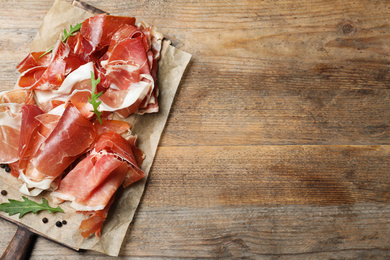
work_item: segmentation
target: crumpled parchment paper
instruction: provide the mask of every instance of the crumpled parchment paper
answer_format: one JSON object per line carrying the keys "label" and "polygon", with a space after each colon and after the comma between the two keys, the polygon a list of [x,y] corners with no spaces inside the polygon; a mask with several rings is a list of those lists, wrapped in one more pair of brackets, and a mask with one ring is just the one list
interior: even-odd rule
{"label": "crumpled parchment paper", "polygon": [[[181,79],[191,58],[190,54],[179,50],[170,45],[169,41],[164,41],[162,55],[159,64],[158,82],[160,89],[159,103],[160,109],[159,113],[131,116],[125,120],[129,122],[134,126],[132,130],[134,134],[138,136],[138,147],[147,155],[141,168],[147,173],[145,178],[127,188],[118,190],[115,202],[111,207],[108,217],[103,226],[101,239],[92,236],[84,240],[78,228],[85,215],[77,214],[66,202],[60,205],[66,212],[50,214],[44,210],[36,214],[29,213],[19,220],[18,215],[9,216],[4,212],[0,212],[2,216],[10,221],[26,227],[36,233],[74,249],[85,249],[97,251],[112,256],[117,256],[129,226],[132,220],[145,188],[145,184],[157,149],[158,143],[168,117],[170,109]],[[43,51],[54,45],[63,29],[68,29],[70,25],[74,25],[81,22],[87,18],[96,14],[96,9],[90,8],[86,10],[76,1],[72,2],[65,0],[56,0],[44,19],[39,31],[31,46],[31,51]],[[22,194],[18,191],[22,183],[1,168],[0,175],[0,189],[6,189],[9,195],[0,197],[0,203],[6,202],[10,199],[22,200]],[[59,228],[55,226],[55,221],[67,220],[67,224]],[[49,201],[50,206],[55,206],[48,193],[42,195]],[[41,203],[41,197],[31,197],[31,199]],[[47,217],[50,221],[45,224],[41,221],[43,217]],[[158,28],[158,24],[154,25]]]}

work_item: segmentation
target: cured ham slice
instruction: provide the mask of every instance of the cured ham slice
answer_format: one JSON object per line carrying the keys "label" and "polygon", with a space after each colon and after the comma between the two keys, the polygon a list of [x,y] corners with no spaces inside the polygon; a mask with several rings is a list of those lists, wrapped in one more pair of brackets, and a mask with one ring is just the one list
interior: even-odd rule
{"label": "cured ham slice", "polygon": [[96,136],[96,131],[92,123],[83,116],[74,105],[68,104],[57,124],[45,141],[41,145],[35,154],[31,158],[25,174],[19,175],[26,185],[22,187],[25,192],[26,189],[37,188],[42,190],[49,189],[52,182],[58,177],[60,177],[64,170],[80,155],[86,151],[93,142]]}
{"label": "cured ham slice", "polygon": [[59,187],[56,191],[52,193],[52,196],[57,197],[63,200],[67,200],[72,201],[71,206],[77,210],[83,211],[100,210],[106,206],[111,197],[122,183],[127,172],[127,164],[118,158],[113,154],[97,153],[93,153],[83,160],[71,171],[70,171],[60,183]]}
{"label": "cured ham slice", "polygon": [[33,52],[28,55],[21,63],[16,66],[18,67],[16,67],[19,72],[22,73],[27,70],[38,66],[47,67],[50,63],[52,56],[52,54],[51,53],[44,55],[42,54],[46,53],[43,51],[41,52]]}
{"label": "cured ham slice", "polygon": [[22,106],[18,104],[0,104],[0,140],[0,144],[2,148],[0,152],[0,163],[12,163],[18,161],[19,157],[19,152],[18,154],[20,135],[21,119],[21,115],[20,111]]}
{"label": "cured ham slice", "polygon": [[116,31],[119,28],[124,25],[135,25],[135,18],[131,17],[113,16],[105,14],[100,14],[87,19],[82,23],[81,30],[81,34],[86,41],[88,41],[93,51],[101,49],[109,45],[112,36]]}
{"label": "cured ham slice", "polygon": [[47,112],[51,110],[57,106],[68,103],[69,101],[78,108],[85,117],[90,118],[94,113],[90,111],[93,109],[92,105],[88,103],[88,100],[91,96],[91,86],[90,82],[91,74],[94,70],[93,62],[90,62],[82,65],[67,76],[59,89],[48,92],[49,91],[35,91],[37,101],[45,112]]}
{"label": "cured ham slice", "polygon": [[38,134],[38,130],[41,123],[35,118],[39,115],[43,114],[43,111],[36,105],[31,105],[27,104],[22,107],[22,112],[21,129],[20,133],[18,154],[19,158],[19,169],[25,169],[27,166],[29,158],[36,150],[36,144],[34,147],[34,143],[37,143],[40,138]]}
{"label": "cured ham slice", "polygon": [[[157,104],[156,100],[158,93],[156,86],[157,61],[160,49],[154,50],[156,54],[154,55],[150,47],[157,48],[161,48],[161,44],[157,44],[162,41],[162,35],[150,32],[156,32],[150,27],[144,29],[147,34],[135,27],[130,25],[126,25],[118,29],[112,38],[108,51],[101,62],[104,73],[102,85],[109,89],[101,98],[105,110],[111,111],[115,111],[124,118],[138,111],[142,113],[149,112],[155,112],[159,109],[153,109],[148,108],[149,103]],[[127,97],[125,99],[118,98],[117,96]],[[158,108],[158,104],[154,107]]]}
{"label": "cured ham slice", "polygon": [[99,238],[103,224],[108,214],[109,209],[112,204],[114,200],[115,196],[113,196],[110,200],[106,207],[104,209],[96,211],[84,211],[78,212],[84,214],[88,216],[88,218],[82,221],[79,228],[83,237],[86,238],[95,233],[95,236]]}
{"label": "cured ham slice", "polygon": [[5,91],[0,93],[0,144],[2,148],[0,151],[0,163],[6,163],[8,164],[17,162],[19,158],[20,131],[22,123],[22,107],[27,104],[33,104],[34,100],[31,91],[27,90],[14,90],[12,91]]}
{"label": "cured ham slice", "polygon": [[[80,211],[100,210],[105,207],[116,190],[122,185],[125,187],[143,178],[145,174],[140,168],[133,152],[137,148],[133,148],[135,142],[129,142],[117,133],[109,131],[100,135],[90,155],[77,164],[77,166],[67,174],[61,182],[59,188],[51,195],[63,200],[68,200],[72,201],[71,206]],[[137,150],[137,156],[139,155]]]}
{"label": "cured ham slice", "polygon": [[67,75],[72,71],[76,69],[80,66],[86,62],[76,55],[70,52],[70,49],[68,45],[60,41],[58,41],[56,46],[53,51],[50,62],[39,63],[35,66],[23,71],[18,80],[17,85],[19,87],[28,89],[49,90],[56,89],[60,87],[64,80]]}
{"label": "cured ham slice", "polygon": [[[41,110],[35,105],[25,105],[22,109],[22,122],[19,146],[19,161],[17,165],[17,171],[13,170],[11,172],[14,176],[19,177],[20,172],[25,173],[28,165],[31,158],[37,151],[41,145],[47,138],[54,129],[58,123],[61,116],[57,114],[49,114],[45,113]],[[55,112],[54,110],[50,112]]]}
{"label": "cured ham slice", "polygon": [[121,185],[125,187],[143,178],[145,174],[140,168],[138,162],[142,163],[142,152],[135,147],[135,143],[136,137],[132,136],[130,143],[119,134],[108,130],[119,123],[106,122],[106,126],[99,129],[103,132],[98,138],[91,153],[84,159],[72,170],[68,173],[60,183],[59,188],[50,195],[60,201],[72,201],[71,207],[88,215],[90,217],[82,222],[80,228],[84,237],[88,236],[93,233],[98,235],[114,196],[117,190]]}
{"label": "cured ham slice", "polygon": [[104,120],[103,119],[102,124],[96,122],[94,125],[98,133],[98,136],[102,135],[104,133],[110,132],[114,132],[119,134],[123,134],[129,132],[131,128],[131,125],[128,123],[124,121],[118,120]]}
{"label": "cured ham slice", "polygon": [[33,93],[31,90],[17,89],[16,90],[6,91],[1,92],[0,95],[0,104],[14,103],[23,105],[26,104],[35,104],[35,99],[34,101]]}
{"label": "cured ham slice", "polygon": [[105,151],[114,153],[124,160],[126,160],[129,165],[127,174],[123,184],[124,188],[135,182],[143,178],[145,174],[140,168],[135,157],[134,152],[135,151],[138,153],[139,150],[136,151],[135,142],[133,138],[130,143],[118,134],[113,132],[107,132],[107,133],[100,135],[98,141],[95,146],[95,151],[98,152]]}

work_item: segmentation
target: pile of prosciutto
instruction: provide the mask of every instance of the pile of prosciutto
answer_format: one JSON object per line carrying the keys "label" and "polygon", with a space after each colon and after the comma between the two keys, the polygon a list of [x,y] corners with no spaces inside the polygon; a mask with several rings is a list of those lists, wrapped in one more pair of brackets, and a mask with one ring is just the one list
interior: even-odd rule
{"label": "pile of prosciutto", "polygon": [[[93,234],[100,235],[102,226],[119,186],[127,187],[146,176],[141,167],[145,155],[136,146],[137,137],[131,134],[131,126],[123,120],[112,120],[114,112],[123,118],[133,114],[158,112],[158,88],[156,83],[162,36],[155,28],[144,23],[135,24],[135,18],[102,14],[86,19],[81,25],[80,29],[65,40],[60,38],[50,52],[32,52],[17,66],[20,76],[14,90],[0,93],[0,163],[9,165],[12,174],[21,181],[20,193],[36,197],[44,191],[49,191],[55,202],[71,201],[71,206],[78,212],[89,216],[80,224],[81,236],[87,237]],[[101,123],[97,119],[93,107],[88,101],[91,97],[91,72],[101,79],[96,88],[96,93],[103,92],[100,98]]]}

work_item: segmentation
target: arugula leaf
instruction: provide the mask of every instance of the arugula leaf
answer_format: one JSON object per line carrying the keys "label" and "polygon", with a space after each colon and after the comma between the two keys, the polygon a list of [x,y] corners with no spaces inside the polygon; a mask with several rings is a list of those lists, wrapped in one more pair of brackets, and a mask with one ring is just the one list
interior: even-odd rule
{"label": "arugula leaf", "polygon": [[44,198],[42,198],[42,203],[40,204],[34,201],[32,201],[27,198],[23,196],[22,197],[24,201],[19,201],[11,199],[8,199],[9,203],[4,203],[0,204],[0,211],[5,211],[3,212],[9,213],[10,216],[19,213],[19,219],[29,212],[36,214],[38,211],[45,210],[49,211],[50,213],[57,212],[65,212],[58,205],[57,208],[53,208],[49,206],[48,201]]}
{"label": "arugula leaf", "polygon": [[100,82],[100,77],[98,77],[95,81],[95,77],[94,72],[91,71],[91,83],[92,87],[91,94],[91,98],[88,97],[88,102],[93,105],[94,110],[92,111],[91,109],[91,112],[93,112],[97,115],[99,123],[102,124],[101,116],[101,112],[99,111],[98,110],[99,105],[103,102],[101,101],[97,101],[97,100],[103,93],[103,91],[100,92],[96,94],[95,91],[96,91],[96,87]]}
{"label": "arugula leaf", "polygon": [[50,47],[52,48],[47,49],[43,54],[38,57],[41,58],[52,51],[54,47]]}
{"label": "arugula leaf", "polygon": [[68,38],[69,36],[73,36],[73,33],[81,29],[81,27],[82,23],[80,23],[76,24],[73,28],[71,24],[70,27],[69,33],[68,33],[65,28],[64,31],[64,35],[62,37],[62,41],[65,42]]}
{"label": "arugula leaf", "polygon": [[[64,35],[62,37],[62,42],[65,42],[68,38],[70,36],[74,36],[73,32],[74,33],[81,29],[81,27],[82,23],[79,23],[74,26],[74,28],[71,24],[70,27],[69,34],[65,28],[64,31]],[[40,58],[51,52],[53,49],[53,47],[52,47],[47,50],[41,55],[38,57]]]}

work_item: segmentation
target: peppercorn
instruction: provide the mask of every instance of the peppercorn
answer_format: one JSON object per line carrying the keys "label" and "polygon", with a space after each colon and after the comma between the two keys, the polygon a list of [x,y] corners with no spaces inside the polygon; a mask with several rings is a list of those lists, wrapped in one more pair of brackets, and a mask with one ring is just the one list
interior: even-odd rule
{"label": "peppercorn", "polygon": [[0,164],[0,168],[5,168],[6,164]]}
{"label": "peppercorn", "polygon": [[9,165],[7,165],[5,166],[5,170],[7,173],[11,172],[11,167],[10,169]]}
{"label": "peppercorn", "polygon": [[57,227],[61,227],[62,226],[62,222],[61,221],[57,221],[56,224]]}
{"label": "peppercorn", "polygon": [[67,223],[66,219],[65,221],[64,219],[62,222],[63,225],[66,225]]}
{"label": "peppercorn", "polygon": [[48,223],[48,220],[45,216],[42,220],[43,223]]}
{"label": "peppercorn", "polygon": [[1,195],[6,196],[7,195],[7,191],[6,190],[2,190],[1,193]]}

